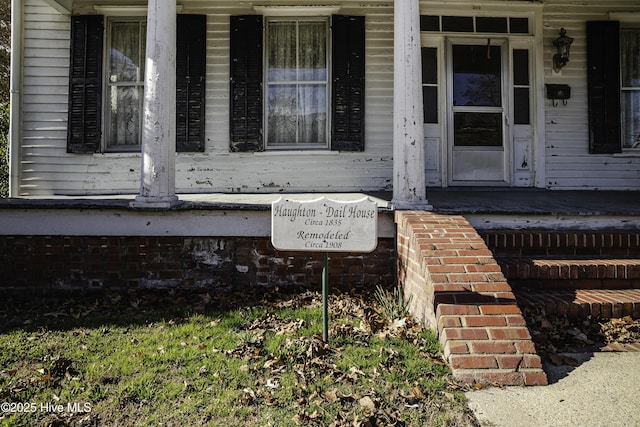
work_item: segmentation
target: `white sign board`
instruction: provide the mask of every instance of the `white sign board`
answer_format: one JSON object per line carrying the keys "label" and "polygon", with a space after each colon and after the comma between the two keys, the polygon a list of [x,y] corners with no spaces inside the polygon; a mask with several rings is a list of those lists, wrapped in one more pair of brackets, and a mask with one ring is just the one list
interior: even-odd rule
{"label": "white sign board", "polygon": [[272,229],[271,238],[273,246],[280,250],[290,250],[328,252],[371,252],[377,247],[377,204],[368,197],[354,201],[336,201],[323,197],[318,199],[309,201],[294,201],[281,198],[272,203]]}

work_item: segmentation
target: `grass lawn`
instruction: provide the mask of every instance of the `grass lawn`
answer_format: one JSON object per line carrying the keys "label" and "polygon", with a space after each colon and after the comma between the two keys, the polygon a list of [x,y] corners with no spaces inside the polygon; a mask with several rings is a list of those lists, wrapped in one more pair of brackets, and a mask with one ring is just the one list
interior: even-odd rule
{"label": "grass lawn", "polygon": [[330,343],[323,343],[321,295],[310,291],[247,290],[240,292],[181,291],[138,291],[11,298],[6,296],[0,305],[0,426],[197,426],[472,426],[479,425],[468,409],[460,387],[452,381],[433,332],[417,325],[409,318],[393,319],[389,306],[370,292],[335,293],[330,300]]}

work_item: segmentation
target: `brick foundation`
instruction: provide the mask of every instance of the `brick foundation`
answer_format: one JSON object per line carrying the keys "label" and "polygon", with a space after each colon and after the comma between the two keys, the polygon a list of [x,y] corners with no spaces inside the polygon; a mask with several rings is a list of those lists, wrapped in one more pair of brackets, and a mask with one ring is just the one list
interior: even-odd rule
{"label": "brick foundation", "polygon": [[444,353],[456,378],[464,382],[497,383],[507,385],[547,385],[547,378],[514,295],[499,266],[482,238],[463,216],[445,215],[420,211],[397,211],[395,219],[397,226],[398,283],[402,284],[406,295],[412,295],[411,309],[415,316],[438,330]]}
{"label": "brick foundation", "polygon": [[[3,267],[3,276],[0,287],[58,288],[62,289],[160,287],[224,287],[232,285],[274,285],[293,284],[314,287],[322,282],[322,253],[276,251],[267,237],[246,238],[156,237],[37,236],[0,236],[0,262]],[[331,286],[342,287],[382,283],[395,284],[395,243],[393,239],[379,239],[378,247],[373,253],[334,253],[329,256],[329,277]]]}

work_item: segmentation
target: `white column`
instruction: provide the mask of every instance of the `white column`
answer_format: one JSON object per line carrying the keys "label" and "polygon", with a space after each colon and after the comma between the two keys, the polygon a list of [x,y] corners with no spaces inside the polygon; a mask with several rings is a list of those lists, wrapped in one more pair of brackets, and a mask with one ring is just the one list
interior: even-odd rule
{"label": "white column", "polygon": [[421,76],[421,57],[419,0],[394,0],[394,129],[393,142],[394,149],[393,170],[393,204],[396,209],[431,209],[426,198],[423,115]]}
{"label": "white column", "polygon": [[176,84],[175,74],[176,60],[176,0],[148,0],[144,101],[143,110],[141,187],[139,196],[130,204],[134,207],[167,208],[175,204],[178,199],[175,194]]}

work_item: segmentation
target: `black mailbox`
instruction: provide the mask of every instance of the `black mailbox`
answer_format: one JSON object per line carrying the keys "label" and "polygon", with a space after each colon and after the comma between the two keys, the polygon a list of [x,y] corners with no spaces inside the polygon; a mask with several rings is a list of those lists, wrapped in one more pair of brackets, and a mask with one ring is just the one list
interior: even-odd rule
{"label": "black mailbox", "polygon": [[546,84],[547,94],[547,98],[553,100],[553,105],[556,105],[555,100],[562,100],[564,105],[566,105],[566,100],[570,99],[571,93],[571,89],[569,85],[561,84]]}

